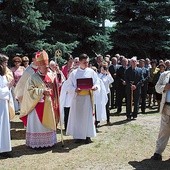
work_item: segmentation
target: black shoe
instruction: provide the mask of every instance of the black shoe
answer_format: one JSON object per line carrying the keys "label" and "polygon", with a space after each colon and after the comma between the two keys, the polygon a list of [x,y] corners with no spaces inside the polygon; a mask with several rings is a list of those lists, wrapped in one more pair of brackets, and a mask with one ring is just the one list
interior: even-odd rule
{"label": "black shoe", "polygon": [[145,114],[146,113],[145,110],[140,111],[143,113],[141,114]]}
{"label": "black shoe", "polygon": [[131,121],[131,118],[129,117],[128,116],[126,120],[128,121]]}
{"label": "black shoe", "polygon": [[134,115],[132,116],[133,118],[134,121],[137,117],[137,115]]}
{"label": "black shoe", "polygon": [[162,156],[160,154],[156,153],[154,153],[154,154],[151,158],[151,159],[156,160],[162,161],[160,160],[162,160]]}
{"label": "black shoe", "polygon": [[92,142],[92,141],[90,137],[86,137],[85,144],[93,143]]}

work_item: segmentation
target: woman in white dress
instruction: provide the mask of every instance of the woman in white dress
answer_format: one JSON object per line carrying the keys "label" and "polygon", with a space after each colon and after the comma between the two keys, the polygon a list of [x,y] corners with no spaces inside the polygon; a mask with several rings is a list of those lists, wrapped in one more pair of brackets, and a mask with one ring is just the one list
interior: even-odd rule
{"label": "woman in white dress", "polygon": [[10,127],[9,111],[9,107],[10,91],[9,89],[12,85],[12,83],[9,83],[7,80],[5,73],[6,73],[5,68],[4,66],[0,65],[0,156],[5,157],[10,157],[12,156],[10,152],[12,150],[11,145]]}

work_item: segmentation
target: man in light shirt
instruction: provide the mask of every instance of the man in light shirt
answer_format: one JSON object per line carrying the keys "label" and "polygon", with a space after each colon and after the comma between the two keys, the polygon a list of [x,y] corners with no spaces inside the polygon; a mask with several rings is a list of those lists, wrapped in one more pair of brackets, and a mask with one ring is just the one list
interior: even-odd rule
{"label": "man in light shirt", "polygon": [[156,149],[154,154],[151,158],[151,159],[158,160],[162,160],[162,155],[163,151],[164,151],[169,139],[170,135],[170,71],[164,71],[166,72],[162,73],[155,87],[155,88],[157,92],[162,94],[162,98],[160,108],[161,118],[161,122],[160,129],[158,137],[156,144]]}

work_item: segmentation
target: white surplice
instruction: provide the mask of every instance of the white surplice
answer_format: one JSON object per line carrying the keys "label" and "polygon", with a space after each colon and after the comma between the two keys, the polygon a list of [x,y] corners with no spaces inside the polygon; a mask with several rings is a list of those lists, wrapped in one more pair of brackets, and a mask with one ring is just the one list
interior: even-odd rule
{"label": "white surplice", "polygon": [[100,85],[100,89],[99,90],[94,92],[95,101],[96,109],[96,120],[99,121],[105,121],[107,119],[106,114],[106,106],[108,99],[107,94],[103,81],[99,78]]}
{"label": "white surplice", "polygon": [[[92,104],[91,100],[90,95],[81,96],[76,93],[74,95],[74,96],[70,110],[68,121],[67,131],[66,134],[69,135],[73,136],[74,139],[86,139],[86,137],[92,137],[96,136],[96,131],[94,121],[95,123],[95,120],[92,109]],[[77,84],[76,80],[80,78],[92,78],[93,80],[93,85],[99,87],[99,82],[97,74],[90,68],[82,69],[79,67],[71,73],[68,79],[69,83],[69,90],[72,90],[70,91],[75,92],[75,89],[77,88]]]}
{"label": "white surplice", "polygon": [[75,93],[71,91],[69,91],[68,80],[66,80],[63,84],[61,88],[60,97],[60,111],[61,115],[60,113],[61,119],[61,121],[62,125],[64,121],[64,107],[71,107],[72,101],[74,97],[74,95]]}
{"label": "white surplice", "polygon": [[111,75],[112,74],[105,74],[99,73],[98,75],[101,80],[103,81],[106,91],[107,94],[111,93],[110,92],[110,84],[114,82],[114,80]]}
{"label": "white surplice", "polygon": [[11,145],[10,129],[9,112],[9,106],[8,104],[10,93],[9,89],[7,85],[8,82],[7,81],[6,76],[0,76],[0,153],[4,152],[8,152],[12,150]]}
{"label": "white surplice", "polygon": [[114,81],[111,75],[109,74],[105,74],[99,73],[101,74],[98,74],[100,81],[100,90],[97,92],[95,92],[95,96],[96,112],[96,120],[99,121],[105,121],[107,119],[106,114],[106,105],[108,101],[108,96],[106,95],[110,93],[110,87],[109,87],[112,82]]}

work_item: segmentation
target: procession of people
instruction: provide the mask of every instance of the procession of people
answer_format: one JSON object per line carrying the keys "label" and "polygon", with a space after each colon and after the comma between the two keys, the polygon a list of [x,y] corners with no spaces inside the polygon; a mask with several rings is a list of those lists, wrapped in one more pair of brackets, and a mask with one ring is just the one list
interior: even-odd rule
{"label": "procession of people", "polygon": [[75,143],[88,144],[92,142],[97,133],[98,127],[101,121],[105,121],[107,126],[111,126],[110,115],[110,109],[117,109],[116,115],[122,114],[122,106],[126,105],[126,121],[136,120],[140,109],[142,114],[146,114],[146,108],[152,109],[154,105],[162,113],[161,120],[161,124],[159,136],[157,141],[156,150],[152,158],[155,160],[162,160],[161,155],[167,144],[170,134],[169,120],[170,108],[170,60],[159,61],[146,59],[138,59],[135,55],[130,58],[117,54],[112,57],[107,54],[104,58],[101,54],[96,56],[95,60],[91,60],[87,54],[82,54],[78,57],[74,57],[70,54],[66,54],[67,62],[62,66],[50,59],[46,51],[43,50],[35,53],[31,63],[28,62],[32,59],[26,56],[22,57],[16,56],[12,59],[14,67],[8,68],[8,62],[9,58],[4,54],[0,54],[0,157],[12,157],[12,152],[10,129],[10,121],[15,115],[18,115],[26,130],[25,139],[26,137],[26,146],[35,149],[42,149],[54,146],[57,142],[57,129],[59,124],[62,131],[63,127],[66,134],[72,136]]}

